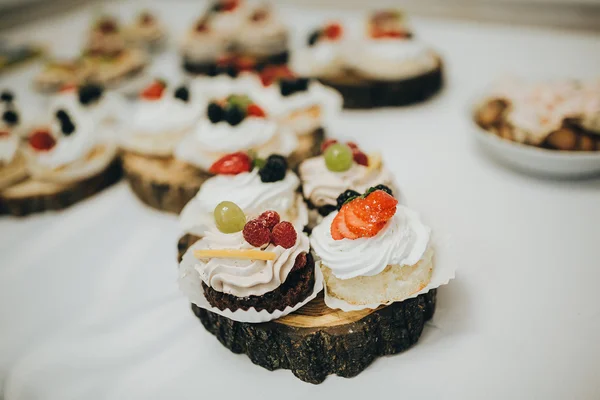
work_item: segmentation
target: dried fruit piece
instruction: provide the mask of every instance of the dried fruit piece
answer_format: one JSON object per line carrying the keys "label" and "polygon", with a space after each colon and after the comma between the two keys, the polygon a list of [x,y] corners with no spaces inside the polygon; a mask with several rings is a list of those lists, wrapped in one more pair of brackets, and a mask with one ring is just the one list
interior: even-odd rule
{"label": "dried fruit piece", "polygon": [[243,236],[246,241],[253,246],[257,247],[261,247],[266,244],[270,243],[271,233],[267,226],[260,220],[256,219],[247,222],[244,227],[243,232]]}
{"label": "dried fruit piece", "polygon": [[271,240],[276,246],[280,246],[287,249],[291,248],[295,245],[297,238],[297,234],[295,229],[291,223],[286,221],[284,221],[277,224],[273,229],[271,235]]}
{"label": "dried fruit piece", "polygon": [[240,173],[247,172],[251,171],[252,167],[252,161],[246,153],[242,152],[238,152],[229,154],[222,157],[210,166],[209,172],[213,174],[228,175],[236,175]]}

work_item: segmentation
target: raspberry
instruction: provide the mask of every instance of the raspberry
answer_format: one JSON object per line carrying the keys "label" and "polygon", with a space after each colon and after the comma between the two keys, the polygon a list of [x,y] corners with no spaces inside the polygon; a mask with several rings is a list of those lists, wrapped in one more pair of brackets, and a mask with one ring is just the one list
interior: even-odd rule
{"label": "raspberry", "polygon": [[324,152],[330,145],[338,143],[339,142],[335,139],[328,139],[324,141],[321,146],[321,152]]}
{"label": "raspberry", "polygon": [[342,36],[342,31],[343,33],[342,27],[340,24],[336,23],[332,23],[325,27],[324,31],[324,35],[329,39],[333,40],[337,39]]}
{"label": "raspberry", "polygon": [[258,220],[263,222],[267,228],[271,231],[280,221],[280,217],[278,213],[275,211],[270,210],[264,212],[257,218]]}
{"label": "raspberry", "polygon": [[51,149],[55,146],[56,142],[52,136],[49,131],[43,130],[38,130],[29,136],[28,141],[30,146],[34,149],[38,151],[47,151]]}
{"label": "raspberry", "polygon": [[292,272],[298,270],[302,268],[306,265],[307,260],[307,256],[306,253],[302,252],[303,253],[298,254],[297,259],[296,257],[295,263],[292,269]]}
{"label": "raspberry", "polygon": [[356,163],[360,165],[367,166],[368,166],[368,156],[364,153],[358,150],[354,150],[353,153],[353,158]]}
{"label": "raspberry", "polygon": [[353,151],[355,150],[359,150],[359,149],[358,145],[354,142],[348,142],[345,144],[353,150]]}
{"label": "raspberry", "polygon": [[250,221],[245,224],[243,231],[243,236],[246,241],[253,246],[257,247],[261,247],[264,245],[269,243],[271,234],[269,230],[262,221],[256,219]]}
{"label": "raspberry", "polygon": [[251,116],[259,118],[265,118],[266,114],[262,108],[256,104],[250,104],[247,108],[246,113],[247,111],[247,116]]}
{"label": "raspberry", "polygon": [[211,165],[209,172],[213,174],[230,175],[236,175],[243,172],[247,172],[251,171],[252,167],[252,162],[250,158],[246,153],[242,152],[238,152],[230,154],[224,156]]}
{"label": "raspberry", "polygon": [[291,248],[295,245],[297,238],[297,234],[293,226],[290,222],[285,221],[277,224],[273,229],[271,235],[271,240],[274,244],[282,247],[287,249]]}

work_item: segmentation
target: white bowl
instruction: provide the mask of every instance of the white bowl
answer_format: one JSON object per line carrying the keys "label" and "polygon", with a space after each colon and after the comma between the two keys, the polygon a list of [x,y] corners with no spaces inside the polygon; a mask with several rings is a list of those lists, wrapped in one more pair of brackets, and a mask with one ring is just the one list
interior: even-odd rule
{"label": "white bowl", "polygon": [[479,146],[495,159],[506,165],[527,173],[548,177],[563,178],[580,178],[600,174],[600,151],[583,152],[579,151],[569,151],[549,150],[504,139],[491,132],[485,130],[475,123],[471,113],[469,117],[473,126],[474,135]]}

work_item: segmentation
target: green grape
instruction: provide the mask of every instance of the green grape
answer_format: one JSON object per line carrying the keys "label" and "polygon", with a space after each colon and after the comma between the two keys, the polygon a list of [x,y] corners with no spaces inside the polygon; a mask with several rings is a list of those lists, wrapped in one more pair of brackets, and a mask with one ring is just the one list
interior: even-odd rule
{"label": "green grape", "polygon": [[230,95],[228,98],[228,104],[236,106],[244,110],[250,105],[254,102],[246,95]]}
{"label": "green grape", "polygon": [[344,144],[339,143],[335,143],[327,147],[324,153],[325,161],[327,167],[330,171],[337,172],[342,172],[346,171],[352,167],[353,161],[353,156],[352,149],[348,146]]}
{"label": "green grape", "polygon": [[214,217],[217,228],[222,232],[227,234],[242,231],[246,222],[246,218],[244,213],[240,207],[234,203],[229,201],[223,201],[216,206],[214,210]]}

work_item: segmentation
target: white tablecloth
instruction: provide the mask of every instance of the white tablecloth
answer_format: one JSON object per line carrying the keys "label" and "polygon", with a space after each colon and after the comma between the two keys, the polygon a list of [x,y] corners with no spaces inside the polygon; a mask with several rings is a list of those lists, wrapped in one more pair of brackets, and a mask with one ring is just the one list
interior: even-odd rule
{"label": "white tablecloth", "polygon": [[[337,136],[355,139],[367,148],[379,149],[398,179],[409,205],[420,210],[435,230],[436,238],[450,243],[443,260],[460,266],[456,280],[439,291],[437,313],[416,346],[402,355],[380,359],[355,379],[330,377],[319,387],[304,383],[285,370],[271,372],[253,365],[245,356],[232,354],[203,329],[176,286],[176,243],[179,233],[176,217],[151,210],[138,203],[124,182],[66,211],[18,219],[0,219],[0,384],[5,400],[30,399],[266,399],[349,398],[506,399],[600,399],[600,300],[599,296],[600,180],[553,181],[524,176],[494,164],[472,146],[466,112],[468,102],[492,79],[505,72],[544,77],[565,76],[588,78],[600,72],[600,36],[435,20],[414,19],[417,34],[436,45],[447,61],[447,86],[441,95],[428,103],[395,111],[347,112],[332,125]],[[42,38],[56,49],[77,45],[87,21],[84,12],[77,12],[11,33],[20,38]],[[179,35],[201,9],[190,2],[175,6],[161,2],[162,15]],[[284,13],[301,28],[324,18],[319,13],[285,8]],[[35,67],[1,77],[0,84],[24,90]],[[178,70],[167,55],[153,69],[168,75]],[[119,12],[129,14],[132,8],[122,6]]]}

